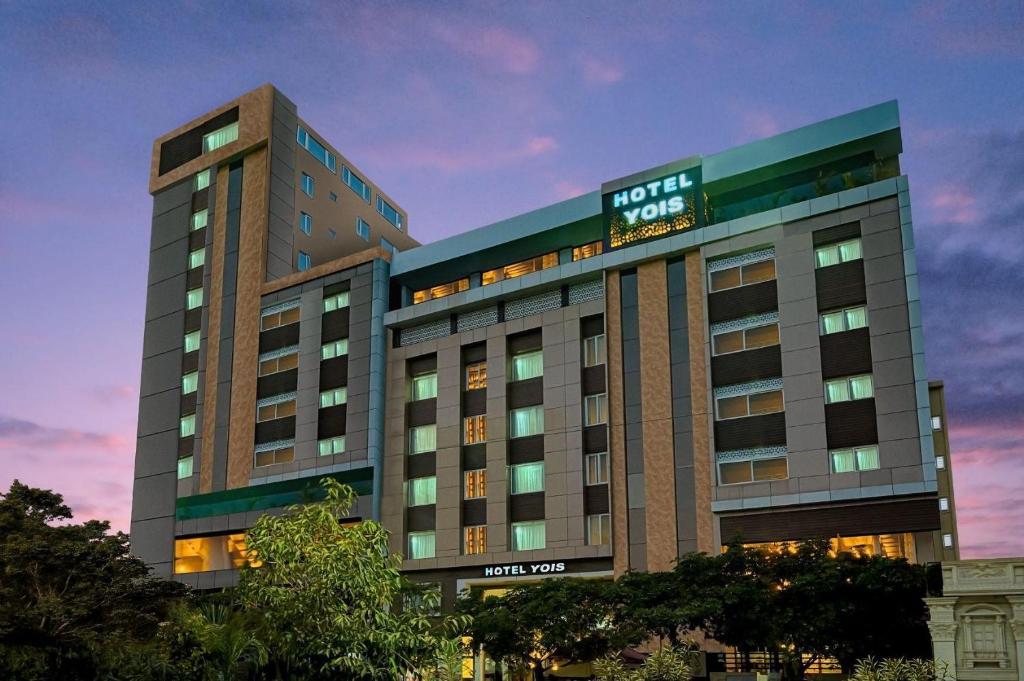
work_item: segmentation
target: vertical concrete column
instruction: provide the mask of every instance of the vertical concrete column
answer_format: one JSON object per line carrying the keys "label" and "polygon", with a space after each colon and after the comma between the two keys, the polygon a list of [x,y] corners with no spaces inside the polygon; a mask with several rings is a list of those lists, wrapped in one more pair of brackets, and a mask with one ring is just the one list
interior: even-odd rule
{"label": "vertical concrete column", "polygon": [[955,617],[955,607],[958,599],[954,597],[935,597],[925,599],[929,612],[929,619],[928,626],[931,634],[935,662],[940,669],[944,666],[950,679],[957,680],[956,649],[955,644],[958,626]]}
{"label": "vertical concrete column", "polygon": [[626,489],[625,434],[625,421],[623,405],[620,278],[618,271],[609,271],[605,280],[606,303],[606,342],[608,369],[609,419],[609,443],[613,562],[614,573],[617,578],[629,569],[628,511]]}
{"label": "vertical concrete column", "polygon": [[709,379],[705,309],[705,277],[701,251],[690,251],[685,256],[686,275],[687,325],[690,359],[690,376],[693,450],[694,492],[697,521],[697,549],[710,554],[716,552],[713,516],[711,509],[712,488],[714,483],[713,462],[713,451],[711,441],[711,414],[709,406]]}

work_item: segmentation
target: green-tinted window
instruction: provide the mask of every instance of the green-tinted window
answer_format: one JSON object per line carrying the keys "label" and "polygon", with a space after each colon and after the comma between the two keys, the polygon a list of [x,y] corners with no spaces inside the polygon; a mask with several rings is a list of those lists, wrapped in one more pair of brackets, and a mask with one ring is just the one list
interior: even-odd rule
{"label": "green-tinted window", "polygon": [[409,554],[408,559],[418,559],[433,558],[435,555],[435,535],[434,531],[426,531],[422,532],[411,532],[408,534]]}
{"label": "green-tinted window", "polygon": [[412,377],[412,383],[411,400],[415,401],[418,400],[434,398],[437,396],[437,374],[432,372]]}
{"label": "green-tinted window", "polygon": [[344,291],[325,298],[323,302],[324,306],[323,309],[325,313],[350,306],[349,305],[349,292]]}
{"label": "green-tinted window", "polygon": [[211,170],[207,169],[196,174],[194,180],[194,191],[199,191],[208,187],[210,183]]}
{"label": "green-tinted window", "polygon": [[532,406],[510,410],[509,415],[509,433],[511,438],[523,437],[541,434],[544,432],[544,410],[542,406]]}
{"label": "green-tinted window", "polygon": [[203,288],[197,288],[187,291],[186,305],[188,310],[195,309],[202,306],[203,302]]}
{"label": "green-tinted window", "polygon": [[416,478],[408,480],[408,503],[409,507],[416,506],[436,504],[436,476],[429,477]]}
{"label": "green-tinted window", "polygon": [[516,551],[544,549],[546,544],[546,522],[542,520],[538,521],[520,522],[511,524],[512,551]]}
{"label": "green-tinted window", "polygon": [[177,477],[179,480],[193,476],[193,456],[190,455],[177,460]]}
{"label": "green-tinted window", "polygon": [[511,494],[521,494],[537,492],[542,492],[544,489],[544,462],[535,462],[531,463],[512,465],[510,468],[510,476],[511,480],[510,487]]}
{"label": "green-tinted window", "polygon": [[208,220],[208,209],[203,209],[192,214],[191,219],[191,230],[194,231],[201,229],[207,226]]}
{"label": "green-tinted window", "polygon": [[318,451],[320,456],[327,456],[344,453],[345,449],[345,436],[339,436],[326,439],[319,440],[318,445]]}
{"label": "green-tinted window", "polygon": [[347,355],[348,351],[348,339],[341,339],[323,344],[321,351],[321,359],[325,360]]}
{"label": "green-tinted window", "polygon": [[409,454],[417,454],[436,450],[436,424],[430,424],[426,425],[413,427],[409,429]]}
{"label": "green-tinted window", "polygon": [[344,387],[334,389],[321,392],[320,397],[320,408],[325,408],[345,404],[347,401],[347,388]]}
{"label": "green-tinted window", "polygon": [[205,247],[189,252],[189,262],[188,267],[191,269],[201,266],[205,263]]}
{"label": "green-tinted window", "polygon": [[198,383],[198,372],[191,372],[193,373],[185,374],[182,378],[182,390],[183,394],[190,394],[197,391]]}
{"label": "green-tinted window", "polygon": [[195,435],[195,414],[191,414],[180,418],[179,436],[183,438]]}
{"label": "green-tinted window", "polygon": [[184,336],[184,352],[188,353],[198,350],[200,346],[200,331],[195,331],[189,333]]}
{"label": "green-tinted window", "polygon": [[512,380],[517,381],[535,378],[543,375],[543,354],[541,350],[518,354],[512,357]]}
{"label": "green-tinted window", "polygon": [[203,152],[207,153],[237,140],[238,139],[239,123],[236,122],[203,136]]}

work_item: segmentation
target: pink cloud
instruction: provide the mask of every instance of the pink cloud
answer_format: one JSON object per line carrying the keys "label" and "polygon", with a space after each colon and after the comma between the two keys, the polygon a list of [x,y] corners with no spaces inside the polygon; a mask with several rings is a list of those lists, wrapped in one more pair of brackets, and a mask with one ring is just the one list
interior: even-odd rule
{"label": "pink cloud", "polygon": [[0,449],[19,448],[35,449],[40,448],[64,450],[74,448],[101,448],[122,449],[127,446],[127,440],[119,435],[91,432],[68,428],[50,427],[31,422],[0,415]]}
{"label": "pink cloud", "polygon": [[763,111],[746,111],[742,113],[741,122],[741,129],[744,136],[748,138],[758,139],[775,135],[781,131],[781,126],[778,120],[772,115]]}
{"label": "pink cloud", "polygon": [[554,193],[559,200],[565,200],[579,196],[588,192],[588,188],[578,183],[571,181],[562,180],[555,183],[554,188]]}
{"label": "pink cloud", "polygon": [[525,75],[534,71],[540,62],[541,54],[540,50],[534,42],[502,27],[489,27],[479,28],[444,25],[438,27],[436,33],[441,40],[457,52],[473,59],[493,70],[516,75]]}
{"label": "pink cloud", "polygon": [[981,217],[977,205],[977,199],[963,185],[952,185],[948,184],[937,187],[935,192],[929,199],[929,207],[936,212],[939,219],[958,225],[972,224],[977,222]]}
{"label": "pink cloud", "polygon": [[590,56],[581,59],[581,64],[584,80],[589,83],[596,84],[612,84],[621,81],[625,74],[624,68],[620,65],[616,64]]}
{"label": "pink cloud", "polygon": [[137,397],[137,389],[135,385],[121,384],[97,386],[93,391],[93,394],[98,401],[104,404],[109,405],[127,400],[134,401]]}

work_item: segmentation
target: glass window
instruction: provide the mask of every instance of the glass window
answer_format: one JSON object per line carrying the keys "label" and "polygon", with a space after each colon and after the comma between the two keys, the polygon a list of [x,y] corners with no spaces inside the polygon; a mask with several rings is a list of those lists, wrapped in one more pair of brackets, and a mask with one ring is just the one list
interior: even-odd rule
{"label": "glass window", "polygon": [[328,235],[331,239],[335,239],[337,235],[337,231],[331,228],[328,228]]}
{"label": "glass window", "polygon": [[324,360],[330,359],[347,355],[348,351],[348,339],[345,338],[323,344],[321,350],[321,359]]}
{"label": "glass window", "polygon": [[942,470],[946,468],[945,460],[945,456],[936,456],[935,459],[937,469]]}
{"label": "glass window", "polygon": [[590,426],[607,423],[608,410],[607,394],[597,394],[595,395],[589,395],[584,397],[584,426]]}
{"label": "glass window", "polygon": [[472,444],[481,443],[486,441],[486,415],[478,415],[464,418],[464,444]]}
{"label": "glass window", "polygon": [[189,310],[195,309],[202,306],[203,302],[203,288],[197,288],[187,291],[186,307]]}
{"label": "glass window", "polygon": [[487,366],[486,362],[479,362],[466,366],[466,390],[484,389],[487,385]]}
{"label": "glass window", "polygon": [[716,399],[718,421],[722,420],[784,411],[784,402],[782,389],[763,392],[720,398]]}
{"label": "glass window", "polygon": [[433,558],[435,555],[435,533],[432,531],[412,532],[408,533],[409,555],[409,559],[420,559]]}
{"label": "glass window", "polygon": [[314,179],[309,175],[305,173],[302,173],[301,182],[301,188],[304,193],[312,198],[314,195]]}
{"label": "glass window", "polygon": [[182,394],[190,394],[196,392],[198,387],[198,372],[192,372],[188,374],[185,374],[182,378]]}
{"label": "glass window", "polygon": [[573,261],[576,261],[588,258],[601,254],[603,250],[603,241],[596,241],[584,245],[573,248],[573,254],[572,252]]}
{"label": "glass window", "polygon": [[481,281],[483,286],[499,281],[518,277],[558,265],[558,255],[556,251],[526,260],[510,264],[503,267],[483,272]]}
{"label": "glass window", "polygon": [[195,432],[195,414],[190,414],[180,418],[179,431],[180,438],[194,436]]}
{"label": "glass window", "polygon": [[478,469],[474,470],[468,470],[464,472],[464,498],[468,499],[481,498],[486,497],[486,469]]}
{"label": "glass window", "polygon": [[267,313],[261,315],[261,331],[266,331],[275,328],[299,322],[300,316],[300,309],[297,305],[288,309]]}
{"label": "glass window", "polygon": [[511,377],[512,381],[526,380],[542,376],[543,374],[543,351],[540,350],[521,353],[513,356],[511,362],[512,366]]}
{"label": "glass window", "polygon": [[874,470],[880,467],[878,446],[865,446],[855,448],[855,453],[857,464],[859,470]]}
{"label": "glass window", "polygon": [[346,404],[347,402],[347,387],[340,387],[325,391],[320,393],[320,408],[326,408]]}
{"label": "glass window", "polygon": [[436,504],[436,476],[417,478],[408,480],[408,503],[409,507]]}
{"label": "glass window", "polygon": [[752,474],[749,460],[740,462],[719,463],[719,484],[724,485],[750,482]]}
{"label": "glass window", "polygon": [[[388,252],[393,255],[397,252],[397,248],[390,242],[381,236],[380,241],[380,246]],[[468,279],[467,284],[468,286]]]}
{"label": "glass window", "polygon": [[207,153],[224,146],[238,139],[239,123],[235,122],[203,136],[203,153]]}
{"label": "glass window", "polygon": [[259,406],[257,412],[257,422],[264,422],[281,418],[291,417],[295,415],[296,411],[296,400],[294,398],[283,401]]}
{"label": "glass window", "polygon": [[848,241],[817,247],[815,250],[815,260],[816,268],[820,268],[827,267],[859,259],[861,258],[861,241],[859,237]]}
{"label": "glass window", "polygon": [[192,214],[191,219],[191,231],[196,231],[207,226],[208,220],[208,209],[203,209]]}
{"label": "glass window", "polygon": [[409,454],[417,454],[436,450],[436,424],[430,424],[426,425],[413,427],[409,429]]}
{"label": "glass window", "polygon": [[479,526],[470,526],[464,528],[464,554],[467,555],[481,554],[486,552],[486,526],[483,525]]}
{"label": "glass window", "polygon": [[933,416],[931,419],[931,426],[933,430],[940,430],[942,427],[942,420],[940,416]]}
{"label": "glass window", "polygon": [[298,255],[297,264],[299,271],[305,271],[311,269],[311,256],[307,253],[303,251],[299,251]]}
{"label": "glass window", "polygon": [[713,351],[715,355],[721,355],[744,350],[744,338],[743,329],[715,334],[712,339]]}
{"label": "glass window", "polygon": [[327,456],[345,453],[345,436],[339,436],[325,439],[318,440],[318,452],[320,456]]}
{"label": "glass window", "polygon": [[209,168],[205,170],[201,171],[195,175],[193,189],[195,191],[199,191],[208,187],[210,183],[210,178],[211,172]]}
{"label": "glass window", "polygon": [[950,506],[949,499],[945,497],[941,497],[939,500],[939,505],[940,511],[944,512],[949,511]]}
{"label": "glass window", "polygon": [[458,280],[436,286],[426,289],[415,291],[412,296],[413,304],[418,304],[430,300],[446,297],[462,291],[468,290],[469,286],[469,278],[463,278]]}
{"label": "glass window", "polygon": [[264,376],[297,368],[298,364],[298,350],[287,354],[260,360],[259,365],[258,376]]}
{"label": "glass window", "polygon": [[182,574],[220,570],[239,569],[247,562],[254,567],[259,567],[259,562],[253,557],[249,557],[246,545],[246,536],[242,532],[236,534],[176,539],[174,549],[174,560],[173,573]]}
{"label": "glass window", "polygon": [[741,265],[730,268],[714,271],[709,274],[709,283],[711,292],[719,291],[773,280],[777,277],[774,258]]}
{"label": "glass window", "polygon": [[190,252],[188,264],[189,270],[204,265],[205,261],[205,248],[200,248]]}
{"label": "glass window", "polygon": [[943,546],[946,548],[953,548],[953,538],[952,534],[947,533],[943,535]]}
{"label": "glass window", "polygon": [[610,543],[611,525],[610,518],[610,514],[605,513],[601,514],[594,514],[586,516],[586,545],[605,545]]}
{"label": "glass window", "polygon": [[606,363],[606,336],[602,334],[584,338],[584,367],[590,367],[600,365]]}
{"label": "glass window", "polygon": [[360,237],[365,240],[369,240],[370,236],[370,227],[368,223],[361,218],[357,217],[356,234]]}
{"label": "glass window", "polygon": [[371,192],[369,186],[358,176],[348,168],[343,166],[342,175],[343,182],[365,201],[369,203]]}
{"label": "glass window", "polygon": [[825,399],[827,404],[870,398],[873,397],[873,380],[871,374],[848,377],[825,381]]}
{"label": "glass window", "polygon": [[329,192],[329,200],[333,202],[337,202],[337,194],[333,192]]}
{"label": "glass window", "polygon": [[786,457],[777,457],[779,458],[760,459],[719,463],[719,484],[724,485],[742,483],[754,481],[763,481],[784,479],[788,478],[788,466]]}
{"label": "glass window", "polygon": [[306,131],[302,126],[298,126],[297,131],[297,143],[304,148],[331,171],[332,173],[336,172],[336,157],[322,144]]}
{"label": "glass window", "polygon": [[545,548],[545,544],[546,524],[544,520],[538,521],[520,522],[512,523],[511,527],[512,551],[537,550]]}
{"label": "glass window", "polygon": [[325,313],[344,308],[349,306],[350,293],[347,291],[343,291],[338,293],[325,297],[323,301],[323,311]]}
{"label": "glass window", "polygon": [[843,450],[835,450],[831,452],[831,456],[833,465],[833,473],[839,473],[852,472],[856,470],[856,460],[852,449],[845,449]]}
{"label": "glass window", "polygon": [[177,460],[177,479],[182,479],[190,477],[193,475],[193,465],[194,459],[192,455],[188,455]]}
{"label": "glass window", "polygon": [[823,335],[867,327],[867,315],[865,306],[859,306],[821,314],[820,319],[820,334]]}
{"label": "glass window", "polygon": [[752,461],[753,476],[754,481],[774,480],[785,479],[788,477],[788,469],[787,458],[781,457],[782,458],[764,459],[760,459]]}
{"label": "glass window", "polygon": [[284,463],[288,463],[294,461],[294,447],[288,446],[258,451],[254,453],[254,467],[260,467]]}
{"label": "glass window", "polygon": [[535,462],[531,463],[510,465],[510,490],[512,495],[538,492],[544,491],[544,462]]}
{"label": "glass window", "polygon": [[715,355],[719,355],[771,346],[779,345],[780,340],[778,323],[774,322],[769,324],[743,329],[719,333],[713,336],[713,351]]}
{"label": "glass window", "polygon": [[402,216],[399,212],[380,196],[378,196],[376,204],[377,210],[385,219],[399,229],[402,229],[403,221]]}
{"label": "glass window", "polygon": [[303,233],[307,235],[311,235],[312,229],[312,217],[308,214],[304,212],[300,212],[300,228]]}
{"label": "glass window", "polygon": [[509,417],[510,437],[513,438],[543,434],[544,430],[544,411],[543,407],[538,405],[510,410]]}
{"label": "glass window", "polygon": [[587,454],[585,457],[585,485],[591,485],[604,484],[608,483],[609,477],[609,461],[607,451],[601,453]]}
{"label": "glass window", "polygon": [[833,471],[837,473],[878,469],[880,466],[878,449],[877,444],[831,451]]}
{"label": "glass window", "polygon": [[195,331],[189,333],[184,336],[184,352],[186,353],[196,351],[200,348],[200,331]]}
{"label": "glass window", "polygon": [[437,376],[436,372],[431,372],[418,375],[412,378],[411,389],[411,400],[414,401],[425,399],[436,398],[437,394]]}

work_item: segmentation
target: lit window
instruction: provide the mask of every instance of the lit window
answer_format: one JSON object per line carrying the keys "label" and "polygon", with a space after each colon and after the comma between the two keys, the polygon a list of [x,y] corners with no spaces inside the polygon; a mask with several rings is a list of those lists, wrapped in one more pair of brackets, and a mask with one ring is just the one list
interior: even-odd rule
{"label": "lit window", "polygon": [[208,220],[208,209],[203,209],[192,214],[190,226],[191,226],[191,231],[196,231],[207,226]]}
{"label": "lit window", "polygon": [[237,140],[239,131],[239,122],[235,122],[203,136],[203,153],[207,153]]}
{"label": "lit window", "polygon": [[864,446],[830,451],[834,473],[870,470],[874,470],[880,468],[878,445]]}
{"label": "lit window", "polygon": [[939,505],[940,511],[944,512],[949,511],[950,506],[949,503],[949,499],[945,497],[939,498]]}
{"label": "lit window", "polygon": [[820,314],[820,334],[825,335],[867,327],[867,315],[865,306],[858,306],[841,310]]}
{"label": "lit window", "polygon": [[511,381],[517,381],[526,380],[539,377],[543,375],[543,354],[542,350],[535,350],[514,355],[511,360]]}
{"label": "lit window", "polygon": [[825,381],[825,399],[827,404],[870,398],[873,397],[873,379],[871,374],[847,377]]}
{"label": "lit window", "polygon": [[486,552],[486,531],[487,529],[485,525],[479,526],[464,527],[464,555],[470,555],[481,554]]}
{"label": "lit window", "polygon": [[481,443],[486,441],[486,415],[479,415],[464,418],[464,444],[474,444]]}
{"label": "lit window", "polygon": [[544,430],[544,410],[542,406],[531,406],[528,407],[509,410],[509,423],[510,437],[513,438],[543,434]]}
{"label": "lit window", "polygon": [[282,447],[273,447],[259,450],[254,453],[254,467],[261,467],[292,462],[294,459],[294,446],[284,446]]}
{"label": "lit window", "polygon": [[494,269],[482,273],[482,285],[487,285],[499,281],[518,277],[558,265],[558,255],[556,251],[547,254]]}
{"label": "lit window", "polygon": [[291,417],[295,416],[296,410],[296,401],[294,397],[257,407],[257,422],[264,422],[282,418]]}
{"label": "lit window", "polygon": [[309,134],[302,126],[298,126],[297,131],[297,143],[308,151],[332,172],[336,172],[336,157],[322,144]]}
{"label": "lit window", "polygon": [[933,430],[940,430],[942,427],[942,420],[941,416],[933,416],[931,419],[931,426]]}
{"label": "lit window", "polygon": [[778,323],[773,323],[765,325],[719,333],[714,335],[712,339],[713,354],[719,355],[771,346],[779,345],[780,341]]}
{"label": "lit window", "polygon": [[347,291],[343,291],[324,298],[323,303],[323,309],[324,313],[348,307],[349,305],[350,293]]}
{"label": "lit window", "polygon": [[184,479],[193,476],[193,467],[194,457],[191,455],[190,455],[177,459],[177,479]]}
{"label": "lit window", "polygon": [[193,190],[195,191],[199,191],[208,187],[210,183],[211,172],[209,168],[205,170],[201,171],[195,175]]}
{"label": "lit window", "polygon": [[326,408],[343,405],[347,403],[347,387],[341,387],[325,391],[320,392],[320,408]]}
{"label": "lit window", "polygon": [[544,490],[544,462],[534,462],[532,463],[510,465],[510,491],[512,495],[539,492]]}
{"label": "lit window", "polygon": [[190,414],[180,418],[179,429],[179,437],[184,438],[194,436],[195,432],[195,414]]}
{"label": "lit window", "polygon": [[409,559],[422,559],[433,558],[435,555],[435,531],[410,532],[408,535]]}
{"label": "lit window", "polygon": [[397,252],[397,248],[390,242],[381,236],[380,241],[380,246],[389,253],[393,255]]}
{"label": "lit window", "polygon": [[296,350],[288,354],[280,355],[264,359],[260,359],[258,373],[259,377],[290,370],[296,369],[298,365],[298,352]]}
{"label": "lit window", "polygon": [[325,439],[318,440],[318,454],[321,456],[328,456],[345,453],[345,436],[339,436]]}
{"label": "lit window", "polygon": [[935,459],[936,467],[938,470],[942,470],[946,468],[945,456],[936,456]]}
{"label": "lit window", "polygon": [[186,353],[196,351],[200,348],[200,331],[195,331],[189,333],[184,336],[184,352]]}
{"label": "lit window", "polygon": [[247,563],[257,568],[260,564],[254,556],[249,557],[244,533],[175,539],[173,573],[184,574],[220,570],[239,569]]}
{"label": "lit window", "polygon": [[196,392],[198,387],[198,372],[192,372],[188,374],[185,374],[182,378],[182,394],[190,394]]}
{"label": "lit window", "polygon": [[608,409],[607,394],[597,394],[595,395],[589,395],[584,397],[584,426],[590,426],[607,423]]}
{"label": "lit window", "polygon": [[776,278],[775,262],[773,258],[761,261],[755,262],[710,272],[709,277],[709,287],[711,292],[720,291],[773,280]]}
{"label": "lit window", "polygon": [[321,359],[324,360],[330,359],[347,355],[348,351],[348,340],[347,338],[323,344],[321,350]]}
{"label": "lit window", "polygon": [[434,398],[437,396],[437,375],[435,371],[414,376],[411,383],[411,401]]}
{"label": "lit window", "polygon": [[588,258],[601,254],[603,250],[603,241],[596,241],[582,246],[574,247],[572,254],[573,261],[576,261]]}
{"label": "lit window", "polygon": [[788,475],[788,466],[786,457],[759,459],[719,463],[719,484],[724,485],[760,481],[786,479]]}
{"label": "lit window", "polygon": [[716,399],[717,419],[722,420],[765,414],[783,412],[784,408],[783,390],[770,390],[726,397],[720,397]]}
{"label": "lit window", "polygon": [[347,185],[358,195],[365,201],[369,203],[371,192],[369,186],[358,176],[349,169],[343,166],[342,176],[343,182]]}
{"label": "lit window", "polygon": [[478,469],[474,470],[468,470],[464,472],[464,498],[469,499],[482,498],[486,497],[486,469]]}
{"label": "lit window", "polygon": [[304,212],[300,212],[300,228],[303,233],[307,235],[311,235],[312,229],[312,216]]}
{"label": "lit window", "polygon": [[544,520],[538,521],[520,522],[512,523],[511,527],[512,551],[536,550],[544,549],[546,544],[546,524]]}
{"label": "lit window", "polygon": [[610,518],[610,514],[605,513],[601,514],[594,514],[586,516],[586,545],[605,545],[610,543],[611,525]]}
{"label": "lit window", "polygon": [[815,249],[815,260],[816,268],[823,268],[859,259],[861,258],[861,241],[859,237],[851,240],[819,247]]}
{"label": "lit window", "polygon": [[197,288],[187,291],[186,306],[188,310],[195,309],[203,305],[203,288]]}
{"label": "lit window", "polygon": [[486,362],[479,362],[466,366],[466,390],[484,389],[487,385],[487,366]]}
{"label": "lit window", "polygon": [[409,453],[412,455],[436,450],[436,424],[429,424],[427,425],[413,427],[409,429]]}
{"label": "lit window", "polygon": [[946,548],[953,548],[953,535],[949,533],[945,533],[947,534],[943,534],[943,546]]}
{"label": "lit window", "polygon": [[359,217],[357,217],[356,230],[356,234],[360,237],[365,240],[369,240],[370,236],[370,225],[366,221]]}
{"label": "lit window", "polygon": [[458,280],[426,289],[415,291],[412,296],[413,304],[418,304],[430,300],[446,297],[465,290],[469,288],[469,278],[463,278]]}
{"label": "lit window", "polygon": [[408,480],[408,504],[410,507],[436,504],[436,476],[429,477],[416,478]]}
{"label": "lit window", "polygon": [[585,485],[591,485],[604,484],[608,483],[609,477],[609,461],[607,451],[602,453],[588,454],[585,457]]}
{"label": "lit window", "polygon": [[402,229],[403,224],[402,215],[386,201],[378,195],[376,205],[377,211],[389,222],[399,229]]}
{"label": "lit window", "polygon": [[205,264],[205,248],[200,248],[190,252],[189,255],[188,266],[190,270]]}
{"label": "lit window", "polygon": [[299,271],[305,271],[311,269],[311,256],[307,253],[303,251],[299,251],[298,255],[297,264]]}
{"label": "lit window", "polygon": [[263,313],[261,316],[261,331],[265,331],[279,327],[299,322],[300,318],[300,309],[298,305],[274,312]]}
{"label": "lit window", "polygon": [[606,363],[606,336],[602,334],[597,335],[585,338],[583,343],[584,351],[584,367],[590,367],[600,365]]}
{"label": "lit window", "polygon": [[305,173],[302,173],[301,182],[301,188],[304,193],[312,198],[314,195],[314,179],[309,175]]}

